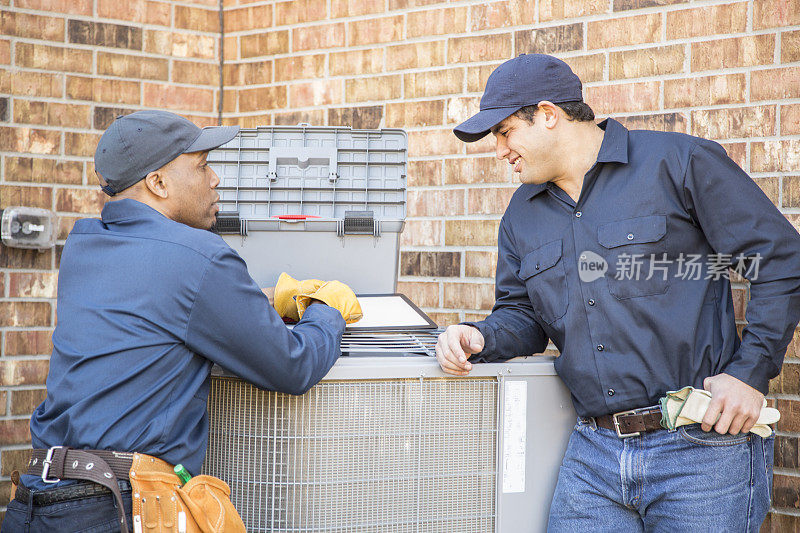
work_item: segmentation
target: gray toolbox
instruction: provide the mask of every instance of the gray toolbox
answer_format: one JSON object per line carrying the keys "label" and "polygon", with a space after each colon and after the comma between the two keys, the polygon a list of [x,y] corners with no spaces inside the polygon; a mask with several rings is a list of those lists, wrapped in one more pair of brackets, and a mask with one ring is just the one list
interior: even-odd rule
{"label": "gray toolbox", "polygon": [[234,139],[209,154],[208,161],[221,180],[217,189],[220,195],[217,231],[246,261],[251,275],[262,287],[274,285],[283,270],[297,278],[337,279],[351,286],[356,293],[394,293],[397,275],[399,235],[403,228],[406,210],[407,134],[400,129],[356,130],[346,127],[320,127],[301,124],[297,126],[264,126],[242,129]]}

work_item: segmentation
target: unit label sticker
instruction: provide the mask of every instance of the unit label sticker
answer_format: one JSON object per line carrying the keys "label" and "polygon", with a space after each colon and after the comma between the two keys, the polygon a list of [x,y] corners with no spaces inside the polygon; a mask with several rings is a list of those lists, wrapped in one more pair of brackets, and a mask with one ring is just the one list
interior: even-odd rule
{"label": "unit label sticker", "polygon": [[519,493],[525,491],[526,436],[527,381],[514,381],[504,380],[503,431],[503,478],[502,493]]}

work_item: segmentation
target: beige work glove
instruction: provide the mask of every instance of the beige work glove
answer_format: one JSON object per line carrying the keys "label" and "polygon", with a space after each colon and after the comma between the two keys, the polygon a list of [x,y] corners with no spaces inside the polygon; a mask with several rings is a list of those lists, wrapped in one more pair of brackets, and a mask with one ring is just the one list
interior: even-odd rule
{"label": "beige work glove", "polygon": [[[668,429],[674,429],[683,425],[701,423],[713,396],[708,391],[687,386],[677,391],[668,391],[665,397],[660,399],[662,410],[662,426]],[[750,431],[764,438],[768,438],[772,433],[772,429],[768,426],[777,422],[781,418],[778,409],[768,407],[765,399],[758,420]]]}
{"label": "beige work glove", "polygon": [[297,309],[300,317],[302,317],[311,300],[318,300],[339,311],[347,324],[351,324],[356,322],[362,318],[363,314],[360,305],[356,296],[350,287],[338,281],[334,280],[323,284],[316,291],[301,293],[296,296]]}
{"label": "beige work glove", "polygon": [[296,296],[301,293],[313,293],[326,283],[317,279],[297,280],[285,272],[280,275],[274,290],[274,302],[273,306],[280,316],[297,321],[301,318],[295,299]]}

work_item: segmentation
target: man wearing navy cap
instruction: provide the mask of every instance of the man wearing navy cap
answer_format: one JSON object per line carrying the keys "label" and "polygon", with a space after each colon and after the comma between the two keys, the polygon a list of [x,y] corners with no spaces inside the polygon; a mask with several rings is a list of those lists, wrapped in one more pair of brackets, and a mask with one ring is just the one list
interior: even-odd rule
{"label": "man wearing navy cap", "polygon": [[142,111],[118,118],[100,138],[95,156],[95,168],[111,200],[104,206],[100,219],[78,220],[66,241],[60,261],[58,296],[58,324],[54,332],[46,399],[31,416],[33,461],[7,510],[2,529],[6,531],[111,531],[141,530],[141,522],[131,515],[131,487],[127,475],[134,451],[171,465],[182,464],[191,476],[199,474],[204,458],[208,432],[207,403],[211,366],[215,363],[261,388],[301,395],[322,378],[338,358],[345,322],[339,310],[320,303],[310,306],[293,330],[288,330],[248,272],[244,261],[217,235],[208,231],[216,220],[219,179],[206,162],[209,151],[235,138],[239,127],[212,127],[201,129],[180,116],[162,111]]}
{"label": "man wearing navy cap", "polygon": [[[445,373],[467,375],[473,363],[543,352],[550,338],[561,354],[555,361],[556,370],[570,390],[579,418],[566,450],[550,512],[548,531],[758,531],[770,505],[773,440],[750,432],[759,416],[770,379],[778,375],[800,313],[800,236],[750,178],[714,142],[682,134],[628,130],[612,118],[596,124],[592,110],[582,100],[581,82],[564,62],[548,55],[525,54],[501,64],[489,77],[478,113],[455,128],[454,134],[466,143],[494,134],[497,157],[509,161],[521,182],[500,222],[495,307],[486,320],[451,326],[439,338],[436,355]],[[690,424],[671,431],[662,428],[660,398],[687,385],[706,390],[713,396],[701,424]],[[741,339],[737,333],[728,272],[729,267],[750,280],[751,298]]]}

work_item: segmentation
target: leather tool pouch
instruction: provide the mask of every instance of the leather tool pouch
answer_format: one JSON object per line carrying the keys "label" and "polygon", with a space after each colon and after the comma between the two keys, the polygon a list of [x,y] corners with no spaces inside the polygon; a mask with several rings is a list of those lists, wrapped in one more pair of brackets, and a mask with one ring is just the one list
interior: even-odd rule
{"label": "leather tool pouch", "polygon": [[203,475],[194,477],[181,487],[179,478],[174,472],[172,466],[162,460],[143,454],[135,454],[130,473],[132,493],[134,532],[151,533],[180,532],[192,533],[245,532],[244,524],[230,500],[230,489],[225,482],[215,477]]}

